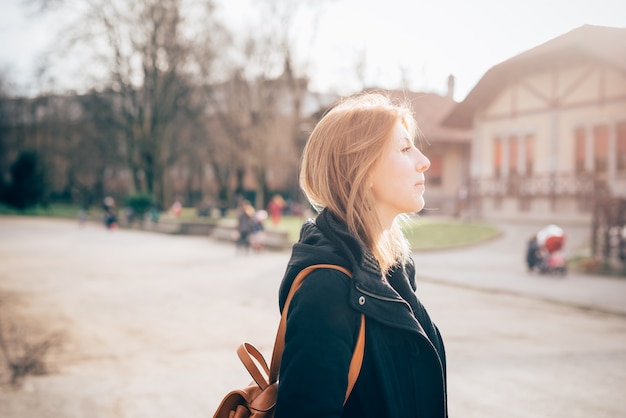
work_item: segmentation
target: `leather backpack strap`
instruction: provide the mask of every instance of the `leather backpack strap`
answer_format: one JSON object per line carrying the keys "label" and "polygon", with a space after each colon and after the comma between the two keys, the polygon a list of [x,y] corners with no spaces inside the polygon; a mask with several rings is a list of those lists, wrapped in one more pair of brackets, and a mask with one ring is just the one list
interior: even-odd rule
{"label": "leather backpack strap", "polygon": [[353,355],[350,364],[348,378],[348,385],[346,393],[344,400],[344,406],[347,401],[355,385],[360,372],[364,356],[365,338],[365,315],[361,313],[361,322],[359,334]]}
{"label": "leather backpack strap", "polygon": [[[243,343],[238,347],[237,352],[238,356],[258,386],[263,390],[270,385],[269,384],[268,380],[265,376],[269,376],[269,369],[263,355],[255,347],[248,343]],[[259,369],[259,364],[265,373],[265,375]]]}
{"label": "leather backpack strap", "polygon": [[[288,309],[294,294],[299,288],[308,274],[314,270],[320,268],[326,268],[338,270],[352,278],[352,275],[350,271],[343,267],[331,264],[319,264],[308,266],[298,273],[292,284],[288,295],[286,299],[278,329],[274,346],[269,373],[269,385],[278,381],[279,369],[285,342],[286,322]],[[348,385],[344,402],[347,400],[355,384],[358,377],[364,356],[365,336],[365,317],[363,313],[361,316],[361,323],[358,337],[350,364],[348,378]]]}

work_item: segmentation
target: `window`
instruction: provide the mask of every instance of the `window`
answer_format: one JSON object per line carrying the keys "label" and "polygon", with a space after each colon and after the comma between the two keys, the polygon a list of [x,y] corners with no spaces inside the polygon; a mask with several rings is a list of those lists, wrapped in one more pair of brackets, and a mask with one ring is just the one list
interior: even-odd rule
{"label": "window", "polygon": [[514,175],[518,174],[518,140],[516,136],[511,136],[509,139],[509,174]]}
{"label": "window", "polygon": [[594,127],[594,169],[596,173],[606,173],[608,166],[608,139],[609,135],[608,126],[604,125],[598,125]]}
{"label": "window", "polygon": [[427,185],[441,186],[442,182],[442,156],[436,154],[434,155],[429,155],[428,158],[430,161],[430,166],[426,174]]}
{"label": "window", "polygon": [[527,176],[532,176],[534,169],[534,147],[535,139],[534,135],[530,134],[525,137],[524,141],[525,151],[525,172]]}
{"label": "window", "polygon": [[494,141],[494,178],[500,178],[502,174],[502,142],[501,138],[496,138]]}
{"label": "window", "polygon": [[574,140],[575,152],[574,159],[575,157],[574,166],[575,172],[580,173],[585,171],[585,148],[586,150],[585,141],[586,137],[585,130],[582,126],[574,130]]}
{"label": "window", "polygon": [[617,171],[622,173],[626,173],[626,121],[618,122],[616,130],[617,154]]}

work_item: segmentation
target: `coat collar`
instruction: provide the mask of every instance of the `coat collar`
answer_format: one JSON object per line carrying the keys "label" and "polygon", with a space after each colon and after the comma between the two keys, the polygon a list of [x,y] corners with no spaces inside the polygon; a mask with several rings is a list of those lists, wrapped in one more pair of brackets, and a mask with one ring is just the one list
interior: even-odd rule
{"label": "coat collar", "polygon": [[315,219],[307,220],[302,227],[299,240],[294,246],[279,292],[279,306],[281,311],[294,278],[302,269],[315,264],[334,264],[342,266],[351,271],[353,276],[349,302],[351,307],[388,326],[419,334],[432,343],[438,341],[437,332],[425,309],[417,297],[414,278],[415,270],[412,258],[405,264],[400,263],[388,273],[384,280],[378,261],[362,242],[348,231],[347,226],[332,213],[325,208]]}
{"label": "coat collar", "polygon": [[294,278],[302,269],[315,264],[334,264],[342,266],[351,271],[353,276],[349,294],[349,304],[355,311],[363,313],[369,318],[390,327],[403,330],[418,336],[444,360],[444,349],[438,331],[416,294],[415,267],[412,257],[407,263],[400,263],[388,273],[384,279],[378,262],[364,244],[349,232],[347,228],[338,218],[325,209],[316,219],[310,219],[303,224],[298,242],[294,246],[279,292],[279,304],[281,311]]}
{"label": "coat collar", "polygon": [[425,311],[416,296],[412,287],[414,271],[412,262],[405,265],[398,263],[384,278],[379,264],[377,260],[365,244],[349,232],[344,224],[330,211],[324,209],[316,219],[316,224],[324,236],[337,246],[341,254],[348,262],[348,267],[352,272],[354,285],[351,290],[350,304],[356,309],[377,320],[390,326],[420,333],[428,339],[427,333],[420,323],[419,318],[416,314]]}

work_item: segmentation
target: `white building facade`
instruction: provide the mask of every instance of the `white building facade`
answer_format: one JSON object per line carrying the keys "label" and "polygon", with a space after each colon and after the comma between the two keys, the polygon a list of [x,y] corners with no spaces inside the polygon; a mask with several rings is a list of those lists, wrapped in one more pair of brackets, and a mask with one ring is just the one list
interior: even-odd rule
{"label": "white building facade", "polygon": [[531,219],[558,222],[591,222],[593,203],[604,196],[626,197],[626,29],[597,27],[585,25],[498,65],[489,70],[463,102],[453,110],[444,123],[450,126],[472,128],[470,172],[470,206],[474,216],[491,219]]}

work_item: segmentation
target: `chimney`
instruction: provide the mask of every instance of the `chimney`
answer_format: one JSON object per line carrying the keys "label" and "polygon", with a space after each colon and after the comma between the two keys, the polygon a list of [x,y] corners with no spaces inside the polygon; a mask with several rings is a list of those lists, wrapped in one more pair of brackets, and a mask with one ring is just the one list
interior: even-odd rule
{"label": "chimney", "polygon": [[448,82],[447,97],[454,99],[454,88],[455,80],[454,75],[450,74],[448,77]]}

